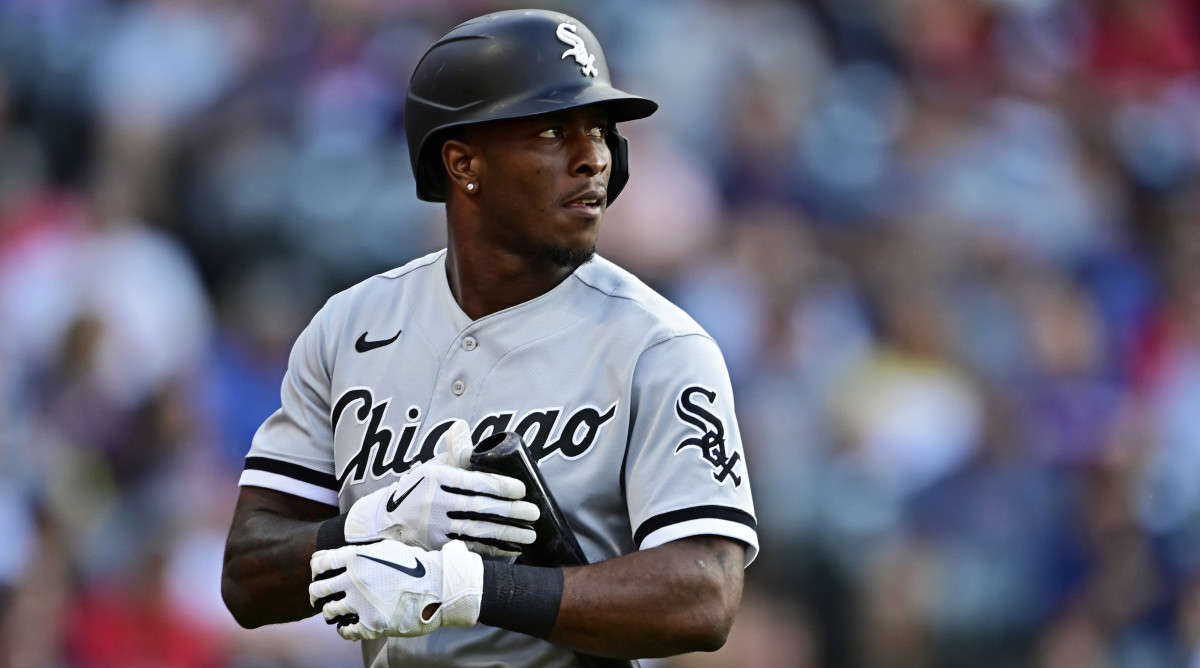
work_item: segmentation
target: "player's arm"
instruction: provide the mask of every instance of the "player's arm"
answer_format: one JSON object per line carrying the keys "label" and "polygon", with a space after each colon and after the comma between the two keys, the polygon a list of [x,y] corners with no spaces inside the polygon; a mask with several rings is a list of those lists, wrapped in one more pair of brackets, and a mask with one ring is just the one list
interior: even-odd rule
{"label": "player's arm", "polygon": [[287,371],[281,385],[281,407],[264,422],[255,435],[239,484],[240,490],[226,543],[221,588],[225,604],[240,625],[249,628],[307,618],[314,612],[305,595],[309,559],[314,549],[320,523],[338,514],[336,481],[333,475],[333,436],[330,421],[329,391],[332,348],[323,326],[331,305],[327,304],[302,331],[291,350]]}
{"label": "player's arm", "polygon": [[433,552],[391,540],[316,552],[312,558],[310,599],[345,639],[360,640],[389,636],[420,636],[443,626],[490,625],[542,638],[588,654],[625,658],[665,656],[693,651],[712,651],[723,645],[741,598],[744,548],[737,540],[701,534],[595,564],[570,568],[538,567],[483,560],[456,540]]}
{"label": "player's arm", "polygon": [[622,657],[655,657],[700,650],[713,650],[723,645],[741,599],[744,567],[758,549],[749,486],[728,376],[717,347],[707,336],[689,335],[666,339],[646,349],[637,361],[631,403],[637,415],[631,428],[625,466],[625,490],[637,551],[587,566],[566,568],[560,607],[549,639],[585,653]]}
{"label": "player's arm", "polygon": [[267,624],[295,621],[316,613],[308,598],[307,589],[311,577],[309,561],[316,548],[317,532],[322,522],[338,514],[337,507],[261,487],[243,486],[239,495],[225,549],[222,577],[222,595],[227,607],[241,627],[254,628]]}
{"label": "player's arm", "polygon": [[534,542],[536,534],[529,524],[538,518],[538,507],[521,500],[526,490],[520,481],[491,473],[465,470],[459,461],[469,456],[471,446],[469,426],[458,420],[446,432],[440,445],[442,454],[407,471],[392,484],[358,499],[347,512],[338,516],[336,507],[253,485],[243,485],[227,542],[222,587],[225,602],[237,621],[248,628],[305,618],[315,612],[308,597],[311,556],[318,550],[390,539],[420,548],[438,550],[451,540],[461,540],[474,552],[508,560],[515,559],[523,545]]}
{"label": "player's arm", "polygon": [[557,619],[548,640],[588,654],[625,658],[658,657],[696,651],[713,651],[723,646],[741,600],[745,550],[742,543],[728,538],[704,535],[680,539],[652,548],[587,566],[563,569],[564,587]]}

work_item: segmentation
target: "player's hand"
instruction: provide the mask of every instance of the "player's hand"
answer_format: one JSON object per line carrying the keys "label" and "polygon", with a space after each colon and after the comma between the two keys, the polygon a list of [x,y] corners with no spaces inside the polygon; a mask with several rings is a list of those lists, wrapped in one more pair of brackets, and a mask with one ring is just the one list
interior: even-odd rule
{"label": "player's hand", "polygon": [[431,552],[390,540],[366,545],[354,545],[314,553],[310,561],[313,580],[309,587],[310,603],[320,608],[327,623],[336,624],[338,633],[347,640],[362,640],[388,636],[417,636],[426,634],[442,626],[471,626],[477,622],[482,599],[483,563],[480,556],[469,551],[461,541],[450,541],[441,550]]}
{"label": "player's hand", "polygon": [[470,549],[485,556],[514,560],[520,553],[521,546],[533,543],[537,534],[530,526],[541,514],[534,504],[521,500],[527,491],[521,481],[505,476],[462,469],[472,449],[468,425],[460,420],[454,423],[443,438],[444,453],[409,470],[389,486],[362,497],[353,504],[347,515],[344,532],[348,543],[362,543],[388,538],[429,550],[437,550],[451,540],[464,540]]}

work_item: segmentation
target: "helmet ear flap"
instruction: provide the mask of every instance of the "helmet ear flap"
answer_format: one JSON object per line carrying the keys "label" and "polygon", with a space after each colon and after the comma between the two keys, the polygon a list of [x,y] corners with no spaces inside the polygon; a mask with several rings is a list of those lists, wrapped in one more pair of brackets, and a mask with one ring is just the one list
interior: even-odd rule
{"label": "helmet ear flap", "polygon": [[426,156],[423,160],[419,159],[416,163],[417,171],[415,176],[418,188],[431,201],[445,201],[445,184],[447,176],[439,154],[435,163],[433,157]]}
{"label": "helmet ear flap", "polygon": [[611,204],[629,181],[628,156],[628,139],[621,134],[613,124],[608,130],[605,137],[605,141],[610,151],[611,168],[607,192],[606,206]]}

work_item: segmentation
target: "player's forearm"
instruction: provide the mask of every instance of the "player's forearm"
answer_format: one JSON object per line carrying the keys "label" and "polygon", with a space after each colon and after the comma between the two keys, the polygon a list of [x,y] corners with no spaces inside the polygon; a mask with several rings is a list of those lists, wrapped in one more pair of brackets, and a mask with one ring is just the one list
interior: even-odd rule
{"label": "player's forearm", "polygon": [[238,538],[227,543],[222,582],[222,593],[227,606],[239,624],[247,628],[254,628],[267,624],[294,621],[316,613],[308,601],[307,589],[310,579],[309,559],[314,551],[318,524],[297,521],[261,513],[249,521],[246,529]]}
{"label": "player's forearm", "polygon": [[724,644],[742,595],[744,550],[739,542],[721,538],[702,536],[672,542],[662,546],[592,565],[564,570],[564,593],[551,641],[589,654],[628,658],[647,658],[718,649]]}
{"label": "player's forearm", "polygon": [[321,521],[337,511],[331,507],[257,488],[243,488],[227,540],[222,577],[222,595],[227,606],[239,624],[249,629],[268,624],[294,621],[316,614],[310,603],[307,589],[311,579],[310,559],[316,548],[316,537]]}

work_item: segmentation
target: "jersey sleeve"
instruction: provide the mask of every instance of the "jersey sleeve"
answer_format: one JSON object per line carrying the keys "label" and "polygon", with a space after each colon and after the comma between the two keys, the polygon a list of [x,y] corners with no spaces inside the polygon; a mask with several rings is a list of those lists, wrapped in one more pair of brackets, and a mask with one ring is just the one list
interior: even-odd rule
{"label": "jersey sleeve", "polygon": [[333,435],[330,420],[330,376],[322,314],[318,314],[298,338],[292,349],[281,389],[281,407],[262,424],[254,436],[238,486],[256,486],[275,490],[334,506],[338,506],[338,491],[334,469]]}
{"label": "jersey sleeve", "polygon": [[646,549],[688,536],[714,534],[739,540],[747,544],[747,565],[758,555],[758,541],[750,487],[728,374],[718,347],[710,338],[698,334],[673,337],[645,349],[635,367],[632,400],[633,416],[625,470],[626,495],[636,547]]}

